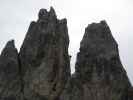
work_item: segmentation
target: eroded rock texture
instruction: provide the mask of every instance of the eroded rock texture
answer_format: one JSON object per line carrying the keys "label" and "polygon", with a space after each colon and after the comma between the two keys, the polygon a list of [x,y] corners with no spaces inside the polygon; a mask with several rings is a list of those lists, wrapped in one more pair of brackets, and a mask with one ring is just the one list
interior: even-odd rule
{"label": "eroded rock texture", "polygon": [[18,53],[14,45],[14,41],[9,41],[3,50],[0,56],[0,100],[133,100],[133,88],[130,83],[126,73],[121,63],[119,56],[118,46],[112,35],[110,30],[106,22],[102,21],[99,23],[95,23],[89,24],[87,28],[85,29],[85,33],[81,42],[80,47],[80,51],[77,55],[77,59],[75,67],[75,73],[71,76],[70,69],[70,57],[68,53],[69,39],[66,19],[58,20],[54,10],[51,6],[50,12],[45,9],[41,9],[38,15],[38,20],[31,23],[23,43],[20,49],[20,52]]}
{"label": "eroded rock texture", "polygon": [[19,56],[20,58],[22,71],[23,79],[23,86],[24,98],[28,99],[29,100],[53,100],[58,99],[59,96],[63,89],[66,82],[70,76],[70,71],[68,50],[69,40],[67,27],[67,23],[66,19],[58,20],[56,16],[55,12],[53,8],[52,7],[48,13],[46,9],[41,9],[38,16],[39,18],[37,22],[32,22],[30,26],[23,44],[20,50]]}
{"label": "eroded rock texture", "polygon": [[126,72],[123,67],[122,65],[119,57],[118,46],[111,34],[111,32],[106,22],[104,21],[99,22],[101,23],[93,23],[89,25],[88,26],[85,30],[85,33],[80,45],[80,51],[77,56],[77,60],[75,68],[76,68],[76,71],[72,77],[67,84],[65,89],[60,98],[62,100],[127,100],[127,96],[128,90],[131,85],[128,79]]}

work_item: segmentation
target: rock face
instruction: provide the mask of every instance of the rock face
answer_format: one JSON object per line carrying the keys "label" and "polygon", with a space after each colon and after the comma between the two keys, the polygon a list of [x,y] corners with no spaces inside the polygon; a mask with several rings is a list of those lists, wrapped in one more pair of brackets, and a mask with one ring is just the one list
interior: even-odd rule
{"label": "rock face", "polygon": [[47,10],[43,9],[40,10],[39,14],[39,18],[37,22],[32,22],[30,26],[23,44],[20,50],[19,56],[20,58],[22,71],[23,79],[23,86],[24,98],[28,99],[29,100],[42,100],[44,99],[49,100],[53,100],[56,98],[58,98],[64,87],[66,82],[70,76],[70,70],[68,50],[69,40],[66,19],[60,20],[59,21],[56,17],[55,11],[52,7],[48,13]]}
{"label": "rock face", "polygon": [[77,59],[75,67],[75,73],[71,76],[70,65],[70,57],[68,53],[69,39],[66,19],[58,20],[54,10],[51,6],[50,12],[45,9],[40,9],[37,22],[31,22],[31,23],[19,53],[17,51],[14,45],[14,41],[9,41],[3,50],[0,57],[0,100],[133,100],[133,87],[132,87],[125,71],[121,63],[119,56],[118,46],[112,35],[108,25],[104,20],[99,23],[95,23],[89,24],[87,28],[85,29],[85,33],[81,42],[80,47],[80,51],[77,55]]}
{"label": "rock face", "polygon": [[89,25],[88,26],[85,30],[85,33],[80,45],[80,51],[77,56],[77,60],[75,68],[76,71],[70,80],[67,84],[65,89],[61,96],[61,100],[127,100],[127,96],[128,90],[131,86],[125,70],[124,69],[120,61],[118,49],[118,46],[111,34],[111,32],[106,22],[104,21],[99,22],[101,23],[93,23]]}

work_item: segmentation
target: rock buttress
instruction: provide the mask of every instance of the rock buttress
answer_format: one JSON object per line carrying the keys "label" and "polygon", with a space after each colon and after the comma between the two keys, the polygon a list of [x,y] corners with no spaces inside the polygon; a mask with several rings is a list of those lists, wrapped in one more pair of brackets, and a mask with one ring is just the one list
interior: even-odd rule
{"label": "rock buttress", "polygon": [[70,67],[69,63],[70,63],[69,59],[68,50],[69,40],[67,27],[67,23],[66,19],[58,20],[55,13],[54,9],[51,7],[50,11],[44,10],[46,9],[41,9],[38,15],[39,19],[38,18],[37,22],[32,22],[25,38],[22,46],[20,50],[19,57],[20,58],[22,74],[23,78],[22,77],[23,83],[23,88],[24,98],[28,100],[53,100],[57,99],[64,88],[66,82],[70,76]]}
{"label": "rock buttress", "polygon": [[110,30],[106,22],[104,21],[99,22],[101,23],[95,23],[89,24],[87,28],[85,29],[85,33],[82,40],[80,44],[80,51],[77,55],[77,59],[75,67],[76,72],[72,75],[71,79],[68,82],[63,92],[60,97],[60,100],[127,100],[128,90],[131,86],[125,70],[124,69],[121,63],[119,56],[118,46],[112,35]]}

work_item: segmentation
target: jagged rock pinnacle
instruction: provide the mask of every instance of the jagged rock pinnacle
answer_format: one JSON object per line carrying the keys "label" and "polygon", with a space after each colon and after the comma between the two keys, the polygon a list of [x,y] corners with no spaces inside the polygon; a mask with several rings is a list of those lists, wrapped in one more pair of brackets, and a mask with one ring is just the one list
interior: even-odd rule
{"label": "jagged rock pinnacle", "polygon": [[21,92],[21,87],[20,76],[19,69],[18,54],[17,49],[16,49],[14,44],[14,40],[12,40],[8,42],[2,52],[0,56],[0,100],[20,100]]}
{"label": "jagged rock pinnacle", "polygon": [[1,56],[8,56],[9,55],[10,56],[18,51],[17,50],[15,47],[14,40],[9,40],[11,41],[8,41],[1,54]]}
{"label": "jagged rock pinnacle", "polygon": [[40,20],[41,19],[44,17],[48,16],[48,13],[46,9],[40,9],[38,16]]}
{"label": "jagged rock pinnacle", "polygon": [[106,22],[104,21],[99,22],[101,23],[95,23],[89,24],[87,28],[85,29],[85,33],[81,42],[80,47],[80,51],[77,55],[77,59],[75,67],[76,72],[73,75],[66,85],[66,87],[62,93],[61,97],[60,95],[60,100],[109,100],[126,100],[128,94],[128,90],[131,86],[125,70],[124,69],[120,61],[118,49],[118,46],[112,35],[110,30]]}
{"label": "jagged rock pinnacle", "polygon": [[38,14],[38,18],[41,20],[47,20],[52,17],[55,18],[56,18],[56,14],[54,8],[52,7],[50,7],[50,11],[46,11],[48,10],[42,8],[42,10],[41,8]]}
{"label": "jagged rock pinnacle", "polygon": [[85,33],[83,39],[82,39],[80,48],[81,52],[83,51],[87,53],[88,53],[89,56],[103,56],[107,58],[108,60],[111,56],[116,55],[116,52],[118,55],[118,46],[112,35],[110,30],[106,22],[105,21],[101,21],[101,22],[97,24],[98,23],[94,23],[87,25],[89,26],[85,29]]}
{"label": "jagged rock pinnacle", "polygon": [[56,16],[56,15],[55,11],[53,7],[50,7],[50,13],[49,11],[50,15],[51,16],[57,17]]}
{"label": "jagged rock pinnacle", "polygon": [[39,13],[39,20],[36,22],[32,22],[30,26],[22,46],[20,50],[19,57],[21,62],[22,70],[24,85],[24,98],[28,99],[29,100],[40,100],[41,98],[50,100],[54,100],[58,98],[64,87],[66,82],[70,76],[70,67],[69,62],[70,64],[68,52],[69,39],[68,34],[67,25],[65,20],[57,20],[55,12],[52,6],[49,12],[45,9],[41,9]]}
{"label": "jagged rock pinnacle", "polygon": [[15,48],[14,41],[15,40],[10,40],[10,42],[9,40],[6,46],[6,47],[10,47]]}
{"label": "jagged rock pinnacle", "polygon": [[80,50],[77,55],[77,59],[75,67],[75,72],[72,76],[70,73],[70,57],[68,53],[69,41],[68,31],[67,26],[67,20],[65,19],[59,20],[56,16],[55,11],[52,6],[48,12],[46,9],[40,9],[38,16],[38,20],[31,22],[25,38],[18,54],[17,50],[14,44],[14,40],[12,40],[7,43],[0,56],[0,100],[133,100],[133,88],[129,80],[126,72],[122,65],[119,55],[118,45],[114,38],[113,38],[112,34],[108,25],[104,20],[99,23],[94,23],[90,24],[86,27],[84,36],[80,44]]}

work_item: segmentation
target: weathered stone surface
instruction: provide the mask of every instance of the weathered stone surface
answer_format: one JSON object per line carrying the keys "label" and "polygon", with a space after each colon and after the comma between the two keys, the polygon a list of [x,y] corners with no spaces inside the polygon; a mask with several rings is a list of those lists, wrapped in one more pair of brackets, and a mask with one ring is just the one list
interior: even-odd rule
{"label": "weathered stone surface", "polygon": [[49,12],[45,9],[41,9],[38,15],[38,20],[31,23],[19,53],[18,54],[17,50],[14,45],[14,41],[9,41],[3,50],[0,56],[0,100],[133,100],[133,87],[132,87],[125,71],[121,63],[119,56],[118,46],[112,35],[108,25],[104,20],[99,23],[95,23],[89,24],[87,28],[85,29],[85,33],[82,40],[80,44],[80,51],[77,55],[77,59],[75,67],[76,72],[72,75],[70,75],[70,57],[68,53],[69,39],[66,19],[61,20],[57,19],[56,14],[52,6]]}
{"label": "weathered stone surface", "polygon": [[80,45],[80,51],[77,56],[77,60],[75,68],[76,71],[72,77],[67,84],[60,98],[62,100],[127,100],[127,94],[128,90],[131,86],[125,70],[124,69],[122,65],[119,57],[118,46],[112,35],[110,30],[106,22],[104,21],[99,22],[101,23],[93,23],[89,25],[88,26],[85,30],[85,33]]}
{"label": "weathered stone surface", "polygon": [[24,84],[23,82],[24,89],[23,87],[24,97],[28,100],[53,100],[57,99],[64,88],[66,82],[70,76],[70,67],[69,63],[70,63],[69,59],[68,50],[69,40],[67,27],[67,23],[66,19],[58,20],[56,16],[55,12],[53,8],[51,8],[49,12],[45,9],[41,9],[38,16],[39,18],[37,22],[32,22],[27,33],[26,37],[20,50],[19,56],[20,58],[22,71],[23,79]]}
{"label": "weathered stone surface", "polygon": [[18,54],[17,50],[14,45],[14,41],[12,40],[8,42],[2,52],[0,56],[0,100],[20,100],[21,85],[20,80],[19,69]]}

